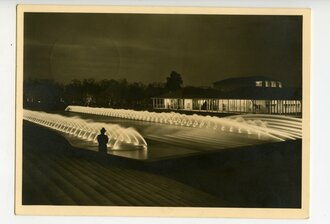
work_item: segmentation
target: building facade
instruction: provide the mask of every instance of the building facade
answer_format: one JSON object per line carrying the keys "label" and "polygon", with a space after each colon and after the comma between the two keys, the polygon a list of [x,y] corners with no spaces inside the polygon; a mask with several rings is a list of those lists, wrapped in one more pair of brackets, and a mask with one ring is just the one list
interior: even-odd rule
{"label": "building facade", "polygon": [[233,78],[215,82],[213,88],[206,89],[191,87],[187,87],[177,91],[164,94],[153,98],[153,108],[156,109],[194,111],[206,112],[229,113],[239,114],[248,113],[271,114],[277,114],[300,115],[302,112],[302,104],[301,89],[287,88],[283,87],[281,81],[270,79],[266,77],[256,76],[255,77],[241,78]]}

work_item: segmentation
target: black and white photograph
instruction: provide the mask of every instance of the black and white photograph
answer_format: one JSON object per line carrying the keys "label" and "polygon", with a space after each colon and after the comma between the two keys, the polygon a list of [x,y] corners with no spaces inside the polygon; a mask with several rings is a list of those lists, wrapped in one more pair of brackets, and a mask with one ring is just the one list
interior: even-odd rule
{"label": "black and white photograph", "polygon": [[[262,217],[275,217],[284,212],[288,212],[287,217],[308,217],[309,144],[309,10],[297,9],[223,9],[140,7],[79,8],[75,10],[71,7],[28,7],[23,5],[18,8],[16,110],[16,212],[20,214],[76,214],[80,207],[100,215],[172,216],[255,217],[251,212],[262,211]],[[112,209],[123,209],[121,213],[114,213]],[[126,208],[132,209],[133,213],[125,213]],[[238,209],[248,209],[240,214]],[[67,212],[55,212],[62,208]],[[181,216],[181,208],[187,208]]]}

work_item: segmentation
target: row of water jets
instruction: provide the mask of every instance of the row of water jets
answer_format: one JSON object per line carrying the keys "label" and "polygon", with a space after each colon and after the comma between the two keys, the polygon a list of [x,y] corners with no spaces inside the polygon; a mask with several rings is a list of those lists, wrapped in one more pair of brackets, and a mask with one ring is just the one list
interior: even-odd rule
{"label": "row of water jets", "polygon": [[111,124],[96,122],[90,122],[80,118],[76,117],[68,117],[60,115],[28,110],[24,110],[23,114],[23,118],[28,121],[44,126],[57,131],[61,133],[70,138],[79,139],[84,141],[93,146],[98,146],[97,137],[100,133],[101,128],[105,128],[108,136],[109,137],[109,141],[107,145],[110,150],[144,149],[148,148],[145,140],[135,129],[131,128],[124,128],[120,126],[115,124]]}
{"label": "row of water jets", "polygon": [[292,117],[277,115],[251,114],[231,116],[221,118],[213,116],[189,115],[181,114],[173,112],[164,112],[160,113],[154,112],[129,110],[123,109],[101,108],[77,106],[67,106],[66,111],[105,116],[142,121],[186,127],[208,129],[216,131],[228,132],[248,135],[252,137],[263,138],[266,136],[269,140],[281,141],[298,139],[302,137],[302,119]]}

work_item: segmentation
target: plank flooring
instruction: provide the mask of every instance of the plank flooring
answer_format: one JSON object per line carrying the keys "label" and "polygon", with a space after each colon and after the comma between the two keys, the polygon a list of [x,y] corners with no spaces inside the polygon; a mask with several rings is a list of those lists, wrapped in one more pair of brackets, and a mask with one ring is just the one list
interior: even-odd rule
{"label": "plank flooring", "polygon": [[93,205],[116,206],[159,206],[182,207],[190,206],[203,207],[211,207],[218,206],[224,203],[224,202],[206,193],[184,184],[166,177],[128,168],[118,167],[106,163],[102,163],[96,160],[73,156],[65,153],[47,153],[36,150],[28,151],[28,147],[24,152],[23,187],[23,204],[52,205]]}

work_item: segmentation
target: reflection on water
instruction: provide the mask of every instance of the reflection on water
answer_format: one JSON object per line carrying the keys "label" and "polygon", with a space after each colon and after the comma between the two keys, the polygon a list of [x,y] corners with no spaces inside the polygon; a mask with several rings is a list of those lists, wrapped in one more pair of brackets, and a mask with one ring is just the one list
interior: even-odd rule
{"label": "reflection on water", "polygon": [[[148,151],[144,152],[110,152],[113,154],[132,158],[153,160],[181,156],[185,156],[193,154],[228,148],[234,148],[272,142],[276,142],[301,138],[302,133],[301,123],[301,119],[289,117],[269,115],[255,115],[257,114],[232,116],[222,118],[206,116],[192,115],[183,115],[175,113],[159,113],[140,111],[110,109],[108,108],[98,108],[78,107],[79,111],[76,107],[71,107],[70,112],[65,113],[67,116],[78,115],[84,119],[90,119],[94,121],[117,124],[123,127],[133,127],[145,138],[148,143]],[[136,116],[129,117],[130,113],[142,113],[140,119],[135,119]],[[109,110],[116,111],[113,118],[106,112]],[[151,117],[163,115],[163,119],[157,119]],[[82,113],[72,112],[76,110]],[[123,111],[124,115],[119,114]]]}
{"label": "reflection on water", "polygon": [[132,150],[133,151],[142,149],[147,150],[147,144],[145,140],[136,130],[131,127],[125,128],[117,124],[104,123],[98,122],[94,122],[90,120],[82,119],[78,117],[70,117],[64,116],[57,114],[52,114],[38,111],[24,110],[23,114],[23,118],[26,120],[51,129],[59,132],[67,138],[72,145],[85,148],[91,149],[93,150],[98,147],[97,137],[100,133],[101,128],[105,128],[108,136],[109,140],[107,144],[108,151]]}

